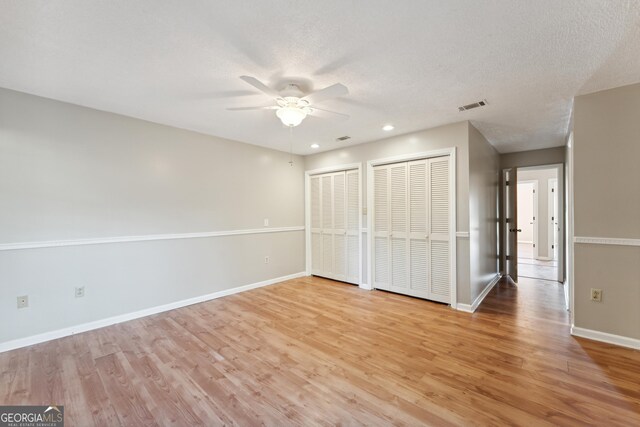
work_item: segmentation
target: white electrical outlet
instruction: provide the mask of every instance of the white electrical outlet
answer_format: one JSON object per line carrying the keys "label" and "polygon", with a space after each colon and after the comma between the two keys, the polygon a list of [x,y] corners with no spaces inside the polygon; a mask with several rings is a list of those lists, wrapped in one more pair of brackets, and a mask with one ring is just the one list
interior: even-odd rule
{"label": "white electrical outlet", "polygon": [[84,297],[85,293],[85,287],[83,286],[81,287],[76,287],[75,290],[75,296],[76,298],[80,298]]}
{"label": "white electrical outlet", "polygon": [[269,226],[269,219],[267,218],[265,218],[263,222],[264,226],[267,227]]}
{"label": "white electrical outlet", "polygon": [[264,261],[265,264],[268,264],[269,262],[269,256],[265,256]]}
{"label": "white electrical outlet", "polygon": [[603,293],[602,289],[599,289],[591,288],[591,295],[590,297],[591,301],[600,302],[602,302],[602,293]]}
{"label": "white electrical outlet", "polygon": [[29,306],[28,296],[26,294],[25,296],[21,296],[17,297],[17,307],[18,309],[23,308],[25,308]]}

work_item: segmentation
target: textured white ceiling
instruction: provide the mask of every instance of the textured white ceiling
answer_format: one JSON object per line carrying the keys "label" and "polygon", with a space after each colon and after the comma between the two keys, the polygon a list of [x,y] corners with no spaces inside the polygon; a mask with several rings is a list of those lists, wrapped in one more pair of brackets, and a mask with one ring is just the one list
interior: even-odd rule
{"label": "textured white ceiling", "polygon": [[[310,154],[310,143],[317,143],[326,150],[467,119],[471,120],[501,153],[563,145],[574,95],[640,82],[640,1],[592,0],[413,0],[324,1],[98,0],[3,0],[0,4],[0,86],[104,110],[272,148],[289,150],[288,134],[271,111],[231,112],[224,108],[270,104],[266,98],[237,77],[246,73],[278,88],[290,80],[301,83],[305,90],[318,89],[340,81],[350,89],[349,97],[324,102],[321,106],[352,115],[346,122],[309,117],[293,133],[296,153]],[[456,107],[486,98],[490,106],[460,114]],[[391,132],[383,132],[380,127],[389,122],[397,127]],[[336,136],[351,135],[350,142],[335,142]]]}

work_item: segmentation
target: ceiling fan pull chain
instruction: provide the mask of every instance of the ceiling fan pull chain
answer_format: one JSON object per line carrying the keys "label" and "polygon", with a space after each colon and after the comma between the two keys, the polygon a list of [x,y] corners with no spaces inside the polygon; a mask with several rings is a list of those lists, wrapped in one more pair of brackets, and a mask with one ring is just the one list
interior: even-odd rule
{"label": "ceiling fan pull chain", "polygon": [[293,164],[293,126],[289,126],[289,130],[290,148],[290,159],[289,164],[292,168]]}

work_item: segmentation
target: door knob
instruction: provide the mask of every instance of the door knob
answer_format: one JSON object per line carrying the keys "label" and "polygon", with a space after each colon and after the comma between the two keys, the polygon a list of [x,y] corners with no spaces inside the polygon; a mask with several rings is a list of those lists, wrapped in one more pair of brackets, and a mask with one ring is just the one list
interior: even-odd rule
{"label": "door knob", "polygon": [[511,229],[508,231],[513,232],[522,232],[522,229]]}

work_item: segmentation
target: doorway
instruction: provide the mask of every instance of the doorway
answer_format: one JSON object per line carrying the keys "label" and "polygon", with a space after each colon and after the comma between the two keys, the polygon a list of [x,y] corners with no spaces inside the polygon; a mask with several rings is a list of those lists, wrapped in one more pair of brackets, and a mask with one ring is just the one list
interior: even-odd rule
{"label": "doorway", "polygon": [[518,269],[520,277],[554,281],[558,281],[558,262],[554,239],[557,235],[557,215],[554,211],[557,205],[557,193],[555,189],[557,181],[557,168],[531,167],[529,168],[518,168],[517,179],[517,222],[519,230],[518,235]]}

